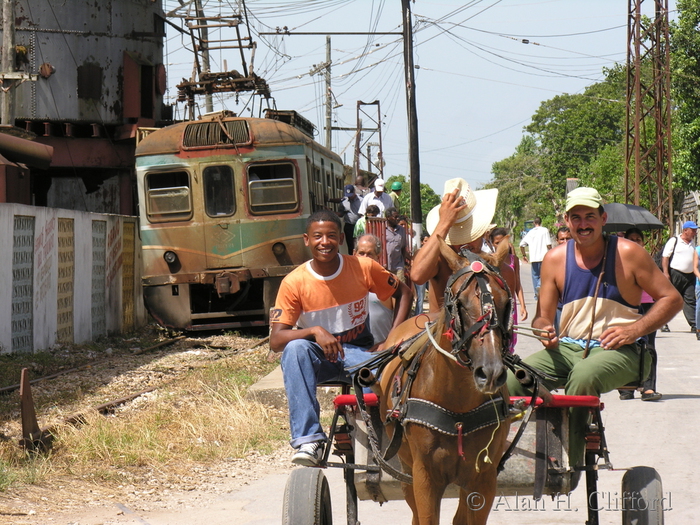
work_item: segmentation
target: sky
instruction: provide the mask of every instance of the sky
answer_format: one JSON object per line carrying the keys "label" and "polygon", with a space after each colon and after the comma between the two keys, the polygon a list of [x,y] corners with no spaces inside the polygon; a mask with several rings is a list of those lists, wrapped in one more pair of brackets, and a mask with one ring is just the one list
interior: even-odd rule
{"label": "sky", "polygon": [[[626,61],[628,0],[505,0],[439,1],[417,0],[411,4],[414,30],[414,55],[421,180],[441,196],[446,179],[462,177],[475,189],[492,180],[491,165],[513,154],[533,114],[542,102],[563,93],[582,93],[587,86],[604,79],[603,69]],[[401,2],[397,0],[246,0],[250,24],[257,47],[254,62],[256,73],[267,80],[278,109],[295,109],[317,126],[317,141],[324,143],[325,103],[325,78],[309,71],[326,60],[326,35],[304,36],[294,32],[401,32]],[[384,176],[409,175],[409,156],[402,41],[400,35],[331,36],[331,85],[336,107],[333,111],[333,127],[357,127],[357,101],[381,103]],[[192,69],[191,55],[184,50],[192,45],[169,29],[166,47],[170,90],[183,78],[189,77]],[[333,131],[332,148],[352,165],[354,142],[353,131]],[[227,97],[215,100],[215,109],[227,108],[239,114],[250,114],[248,96]],[[241,69],[237,53],[212,53],[212,68]],[[203,0],[207,12],[231,13],[238,1]],[[643,2],[643,14],[653,16],[654,0]],[[179,7],[179,0],[163,0],[165,12]],[[260,35],[286,26],[292,35]],[[364,106],[371,115],[377,115],[375,106]],[[672,19],[675,2],[669,1]],[[376,134],[369,140],[379,142]]]}

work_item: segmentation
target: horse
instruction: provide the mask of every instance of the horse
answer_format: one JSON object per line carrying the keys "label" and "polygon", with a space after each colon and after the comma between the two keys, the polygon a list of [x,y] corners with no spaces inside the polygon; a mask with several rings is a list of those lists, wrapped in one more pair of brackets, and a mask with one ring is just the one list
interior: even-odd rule
{"label": "horse", "polygon": [[[497,270],[506,256],[508,243],[501,243],[497,254],[461,257],[441,240],[440,251],[454,273],[446,285],[444,310],[425,326],[429,340],[409,363],[397,356],[384,367],[374,389],[380,399],[380,412],[384,422],[396,420],[396,425],[386,424],[387,433],[402,432],[398,455],[405,473],[412,478],[412,483],[401,483],[405,498],[413,513],[413,525],[438,525],[441,497],[450,482],[460,486],[459,503],[453,524],[485,525],[496,493],[497,465],[505,450],[509,426],[508,406],[509,398],[505,384],[507,371],[503,358],[508,350],[512,331],[512,296],[509,288]],[[408,320],[391,332],[385,344],[387,348],[405,341],[415,332],[418,317]]]}

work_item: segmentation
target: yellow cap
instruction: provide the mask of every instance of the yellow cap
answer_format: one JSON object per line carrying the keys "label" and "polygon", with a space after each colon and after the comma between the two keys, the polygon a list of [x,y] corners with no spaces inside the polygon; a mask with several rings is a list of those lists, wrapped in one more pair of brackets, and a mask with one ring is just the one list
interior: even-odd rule
{"label": "yellow cap", "polygon": [[568,193],[566,203],[565,211],[567,212],[576,206],[584,206],[598,209],[603,203],[602,198],[596,189],[588,187],[579,187]]}

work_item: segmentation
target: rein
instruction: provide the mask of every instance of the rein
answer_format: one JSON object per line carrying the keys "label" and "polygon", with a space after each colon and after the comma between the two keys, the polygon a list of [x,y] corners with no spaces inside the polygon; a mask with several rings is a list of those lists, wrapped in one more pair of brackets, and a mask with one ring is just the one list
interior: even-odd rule
{"label": "rein", "polygon": [[[496,329],[500,331],[503,339],[502,355],[505,355],[510,346],[513,300],[508,286],[495,269],[473,254],[462,252],[472,264],[455,272],[448,281],[446,286],[444,304],[446,311],[445,325],[449,327],[445,335],[450,339],[452,348],[450,353],[458,364],[470,368],[472,362],[466,350],[466,360],[461,355],[464,349],[468,349],[474,337],[478,335],[482,337],[489,331]],[[479,292],[481,314],[470,327],[465,329],[462,325],[462,319],[459,313],[459,297],[475,278],[477,283]],[[505,316],[505,323],[499,318],[489,283],[488,275],[492,275],[508,293],[508,301]],[[452,289],[459,278],[467,276],[460,285],[456,293]],[[431,341],[440,352],[446,353],[434,340],[431,335]]]}
{"label": "rein", "polygon": [[[383,454],[380,449],[379,440],[364,402],[362,386],[355,375],[354,382],[359,411],[367,427],[368,441],[377,462],[382,469],[403,483],[412,483],[412,476],[397,470],[387,462],[397,453],[403,439],[403,426],[408,422],[425,426],[444,434],[457,436],[459,455],[464,458],[462,443],[465,436],[480,429],[495,425],[497,429],[508,416],[508,404],[500,395],[465,413],[454,413],[428,401],[410,397],[411,388],[426,351],[431,345],[441,354],[463,367],[472,369],[472,361],[467,352],[475,336],[484,337],[488,331],[499,330],[502,337],[501,356],[506,363],[511,339],[513,299],[507,284],[501,277],[498,271],[475,254],[462,253],[471,263],[453,274],[446,284],[444,306],[445,313],[442,319],[447,330],[442,334],[450,340],[452,346],[449,350],[442,347],[433,332],[440,332],[441,322],[427,323],[424,330],[430,343],[418,335],[389,349],[357,368],[375,366],[380,370],[394,356],[408,353],[412,355],[410,362],[404,362],[405,384],[398,384],[391,396],[395,401],[386,422],[395,421],[394,433],[391,442]],[[473,324],[465,329],[460,311],[465,308],[465,301],[460,301],[460,297],[475,279],[477,284],[475,293],[480,301],[480,314]],[[499,317],[490,285],[490,276],[506,291],[508,297],[504,314],[505,324]],[[456,292],[452,288],[463,278]],[[412,346],[421,345],[415,349],[412,353]],[[486,462],[490,462],[487,451]]]}

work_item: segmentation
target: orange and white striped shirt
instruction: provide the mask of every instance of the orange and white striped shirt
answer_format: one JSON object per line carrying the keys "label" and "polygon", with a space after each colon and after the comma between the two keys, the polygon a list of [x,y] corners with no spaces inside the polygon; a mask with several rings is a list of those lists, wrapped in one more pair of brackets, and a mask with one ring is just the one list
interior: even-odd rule
{"label": "orange and white striped shirt", "polygon": [[270,322],[306,328],[314,326],[321,326],[336,337],[340,343],[345,343],[367,348],[372,346],[374,342],[369,326],[369,312],[368,293],[373,292],[382,300],[386,300],[393,295],[398,286],[396,277],[370,258],[340,255],[340,264],[336,273],[327,277],[319,275],[311,267],[311,261],[301,265],[285,277],[280,286],[276,301],[275,308],[271,311]]}

